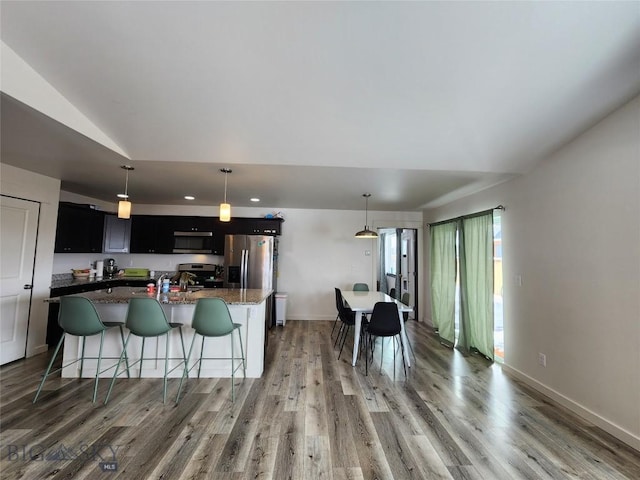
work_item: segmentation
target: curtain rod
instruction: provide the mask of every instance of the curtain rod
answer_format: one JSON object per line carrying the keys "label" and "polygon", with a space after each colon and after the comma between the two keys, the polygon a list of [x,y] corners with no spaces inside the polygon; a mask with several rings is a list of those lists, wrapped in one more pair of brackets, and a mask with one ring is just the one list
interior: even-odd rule
{"label": "curtain rod", "polygon": [[486,214],[495,210],[501,210],[503,211],[507,209],[502,205],[495,206],[496,207],[482,211],[477,212],[449,219],[431,223],[427,223],[428,227],[444,224],[456,221],[463,219],[474,218],[472,217],[480,216]]}

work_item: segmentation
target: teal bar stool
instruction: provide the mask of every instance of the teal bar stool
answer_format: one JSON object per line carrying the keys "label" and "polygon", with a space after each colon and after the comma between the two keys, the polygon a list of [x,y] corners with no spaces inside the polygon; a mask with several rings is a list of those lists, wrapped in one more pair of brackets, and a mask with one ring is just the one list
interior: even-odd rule
{"label": "teal bar stool", "polygon": [[[185,369],[178,391],[176,402],[179,401],[184,379],[192,369],[198,366],[198,377],[199,379],[203,360],[231,360],[232,398],[232,402],[235,401],[234,383],[235,379],[235,373],[241,365],[246,379],[246,363],[242,341],[241,329],[242,325],[233,322],[226,302],[220,298],[202,298],[197,301],[192,320],[192,327],[195,331],[186,359],[190,359],[197,335],[201,335],[202,339],[199,359],[189,368]],[[203,357],[205,338],[210,337],[223,337],[230,336],[231,344],[231,357]],[[235,357],[233,331],[237,331],[240,345],[241,357]],[[235,364],[240,359],[241,363]]]}
{"label": "teal bar stool", "polygon": [[[132,335],[142,337],[142,345],[139,359],[129,365],[129,368],[139,363],[139,379],[141,376],[144,357],[145,338],[165,336],[165,347],[163,385],[163,403],[166,403],[167,384],[168,374],[183,365],[186,370],[186,360],[184,340],[180,323],[169,323],[160,303],[154,298],[144,298],[134,298],[129,301],[125,325],[129,331],[124,346],[123,351],[110,384],[104,403],[106,406],[119,372],[119,367],[126,355],[126,348]],[[169,332],[175,329],[179,330],[183,354],[180,362],[170,370],[168,369],[169,360],[176,360],[169,357]],[[148,358],[149,359],[158,360],[163,358]]]}
{"label": "teal bar stool", "polygon": [[[116,366],[115,364],[104,370],[100,371],[105,331],[109,328],[119,327],[123,348],[123,354],[119,357],[103,357],[107,359],[119,359],[119,363],[124,356],[127,369],[127,375],[129,375],[129,367],[125,349],[125,341],[122,328],[123,324],[118,322],[102,322],[92,302],[85,297],[73,296],[62,296],[60,300],[60,306],[58,322],[63,332],[37,390],[33,403],[35,404],[48,377],[75,363],[80,362],[80,370],[79,375],[81,379],[85,360],[97,360],[96,372],[92,402],[96,401],[99,378],[99,374]],[[51,372],[51,370],[67,334],[82,338],[82,348],[81,357]],[[100,334],[100,345],[97,357],[85,357],[85,351],[86,337]]]}

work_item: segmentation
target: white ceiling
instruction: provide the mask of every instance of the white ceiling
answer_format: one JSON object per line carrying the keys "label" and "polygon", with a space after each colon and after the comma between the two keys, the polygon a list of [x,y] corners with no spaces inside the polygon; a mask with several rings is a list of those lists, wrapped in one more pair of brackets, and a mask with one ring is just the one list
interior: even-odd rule
{"label": "white ceiling", "polygon": [[124,186],[123,163],[136,167],[130,178],[130,194],[134,203],[183,204],[182,195],[195,194],[198,204],[220,203],[225,176],[217,170],[230,166],[229,199],[232,205],[250,206],[249,197],[260,196],[265,207],[362,209],[364,192],[371,192],[370,209],[408,211],[436,205],[528,171],[534,164],[640,92],[640,2],[89,2],[20,2],[1,1],[1,40],[86,117],[101,135],[87,137],[65,126],[65,119],[23,98],[14,98],[2,87],[2,162],[62,179],[62,189],[112,202]]}

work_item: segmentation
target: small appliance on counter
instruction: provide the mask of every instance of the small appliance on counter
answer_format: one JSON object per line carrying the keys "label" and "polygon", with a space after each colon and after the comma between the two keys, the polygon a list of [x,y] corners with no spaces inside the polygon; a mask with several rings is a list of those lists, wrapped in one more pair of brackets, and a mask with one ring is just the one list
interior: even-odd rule
{"label": "small appliance on counter", "polygon": [[143,268],[124,268],[124,271],[123,276],[126,277],[138,277],[147,278],[151,275],[149,269]]}
{"label": "small appliance on counter", "polygon": [[96,277],[99,279],[103,279],[104,269],[104,262],[103,260],[99,260],[95,262]]}
{"label": "small appliance on counter", "polygon": [[118,271],[118,268],[113,258],[109,258],[104,260],[104,272],[106,277],[111,278],[115,277]]}

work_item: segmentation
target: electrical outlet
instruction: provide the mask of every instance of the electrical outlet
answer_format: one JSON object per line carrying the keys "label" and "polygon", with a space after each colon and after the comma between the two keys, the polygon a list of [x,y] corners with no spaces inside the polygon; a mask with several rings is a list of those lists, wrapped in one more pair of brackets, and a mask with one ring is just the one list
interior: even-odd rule
{"label": "electrical outlet", "polygon": [[522,286],[522,276],[520,275],[516,275],[515,277],[516,285],[518,286]]}
{"label": "electrical outlet", "polygon": [[538,353],[538,362],[540,366],[546,367],[546,355],[542,353]]}
{"label": "electrical outlet", "polygon": [[364,253],[365,256],[369,256],[371,255],[371,251],[369,250],[365,250]]}

